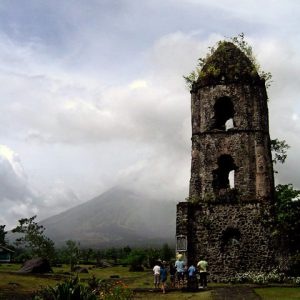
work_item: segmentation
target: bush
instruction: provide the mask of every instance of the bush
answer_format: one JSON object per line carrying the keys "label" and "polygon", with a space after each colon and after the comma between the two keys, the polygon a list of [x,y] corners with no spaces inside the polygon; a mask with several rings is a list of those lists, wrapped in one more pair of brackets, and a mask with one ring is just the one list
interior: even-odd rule
{"label": "bush", "polygon": [[58,284],[54,287],[47,287],[39,292],[37,296],[34,297],[34,300],[58,300],[62,299],[67,300],[94,300],[98,299],[96,293],[89,288],[81,285],[78,277],[74,277],[76,278]]}
{"label": "bush", "polygon": [[121,281],[118,281],[114,282],[101,282],[100,286],[99,287],[99,295],[101,300],[128,300],[133,299],[133,292]]}
{"label": "bush", "polygon": [[112,282],[107,281],[98,279],[93,275],[88,281],[88,286],[81,285],[78,277],[58,284],[54,287],[47,287],[40,291],[38,293],[33,299],[36,300],[94,300],[98,299],[103,300],[129,300],[133,298],[133,293],[124,283],[120,281]]}
{"label": "bush", "polygon": [[277,283],[281,283],[290,281],[294,282],[292,278],[287,278],[285,274],[280,272],[276,269],[269,272],[251,272],[251,271],[244,273],[239,273],[237,274],[233,277],[229,278],[226,282],[235,283],[249,283],[260,284]]}
{"label": "bush", "polygon": [[300,285],[300,277],[294,277],[293,280],[294,284],[299,285]]}

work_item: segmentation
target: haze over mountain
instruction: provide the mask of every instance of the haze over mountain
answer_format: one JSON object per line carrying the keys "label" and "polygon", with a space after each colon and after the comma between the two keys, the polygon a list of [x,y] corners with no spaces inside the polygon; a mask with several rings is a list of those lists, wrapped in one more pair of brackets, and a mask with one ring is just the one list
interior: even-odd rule
{"label": "haze over mountain", "polygon": [[176,206],[176,201],[155,200],[141,194],[125,189],[119,187],[115,187],[93,199],[40,222],[46,227],[45,234],[54,241],[58,246],[63,244],[68,240],[72,240],[79,241],[82,247],[98,247],[121,246],[145,246],[160,245],[164,243],[174,244],[175,240]]}

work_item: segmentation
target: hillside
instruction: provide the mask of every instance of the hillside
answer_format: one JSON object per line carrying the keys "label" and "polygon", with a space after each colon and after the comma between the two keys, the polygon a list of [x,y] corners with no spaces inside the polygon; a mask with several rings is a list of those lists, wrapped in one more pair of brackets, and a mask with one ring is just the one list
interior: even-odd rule
{"label": "hillside", "polygon": [[62,245],[68,239],[79,241],[83,247],[97,247],[120,246],[130,245],[133,246],[144,246],[159,245],[165,243],[174,244],[175,238],[176,210],[176,203],[172,201],[160,201],[154,200],[125,189],[119,188],[113,188],[93,199],[59,214],[40,222],[46,229],[45,234],[57,243],[57,245]]}

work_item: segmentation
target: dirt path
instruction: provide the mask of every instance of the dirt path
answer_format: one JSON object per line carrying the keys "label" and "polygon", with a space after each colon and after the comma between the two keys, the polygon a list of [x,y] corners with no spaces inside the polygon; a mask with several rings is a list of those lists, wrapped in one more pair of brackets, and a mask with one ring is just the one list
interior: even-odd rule
{"label": "dirt path", "polygon": [[213,299],[216,300],[260,300],[261,298],[254,292],[252,288],[248,287],[236,286],[232,286],[228,287],[215,287],[212,292],[213,294]]}

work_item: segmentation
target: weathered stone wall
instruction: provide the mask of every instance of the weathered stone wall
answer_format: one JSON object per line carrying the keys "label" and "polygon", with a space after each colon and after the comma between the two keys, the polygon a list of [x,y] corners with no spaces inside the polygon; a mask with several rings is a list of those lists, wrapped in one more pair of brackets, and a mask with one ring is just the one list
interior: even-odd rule
{"label": "weathered stone wall", "polygon": [[[190,189],[190,197],[199,197],[201,198],[210,197],[214,194],[212,185],[213,179],[213,173],[218,167],[217,163],[220,156],[226,154],[230,155],[233,159],[236,166],[235,181],[235,187],[245,199],[253,198],[270,197],[274,192],[274,187],[273,170],[270,149],[270,140],[269,135],[267,102],[265,88],[259,84],[252,86],[239,84],[232,84],[230,85],[220,85],[209,87],[205,87],[192,93],[192,159]],[[233,118],[234,127],[226,131],[212,128],[215,121],[215,113],[214,106],[217,100],[222,97],[228,97],[232,103],[234,111]]]}
{"label": "weathered stone wall", "polygon": [[177,234],[187,235],[188,241],[188,252],[187,254],[189,263],[196,262],[201,258],[205,258],[209,263],[209,271],[211,275],[211,280],[216,281],[226,280],[231,276],[249,271],[267,271],[274,268],[274,248],[272,242],[270,224],[272,220],[269,211],[269,207],[264,206],[258,202],[225,204],[221,203],[197,204],[183,202],[178,204],[177,209]]}
{"label": "weathered stone wall", "polygon": [[273,171],[270,156],[264,155],[269,147],[269,136],[266,134],[262,134],[261,143],[257,142],[259,134],[257,132],[236,130],[233,129],[226,132],[211,132],[194,136],[192,140],[192,157],[190,187],[190,197],[196,196],[202,199],[214,198],[216,196],[213,187],[213,173],[218,167],[218,158],[222,155],[227,154],[231,156],[236,166],[235,175],[235,188],[240,196],[246,200],[250,200],[264,197],[268,197],[273,194],[273,176],[268,175]]}
{"label": "weathered stone wall", "polygon": [[192,135],[211,131],[214,120],[215,122],[214,107],[217,100],[221,97],[227,97],[231,99],[235,113],[233,119],[235,124],[235,128],[241,130],[261,130],[268,133],[269,131],[268,119],[267,96],[265,91],[264,82],[259,82],[255,85],[241,84],[236,84],[207,86],[200,89],[192,91],[191,111],[192,129]]}
{"label": "weathered stone wall", "polygon": [[[274,242],[271,235],[272,225],[272,207],[274,199],[274,187],[273,168],[271,156],[268,117],[267,96],[264,80],[260,78],[250,60],[237,48],[231,43],[224,42],[207,61],[198,80],[193,86],[191,93],[192,149],[191,172],[189,202],[179,203],[177,207],[177,235],[187,236],[187,255],[188,263],[194,263],[203,257],[208,261],[212,280],[222,280],[239,273],[250,271],[266,271],[274,268],[275,264]],[[229,173],[234,175],[234,187],[230,186],[230,180]],[[229,129],[228,120],[232,123]]]}

